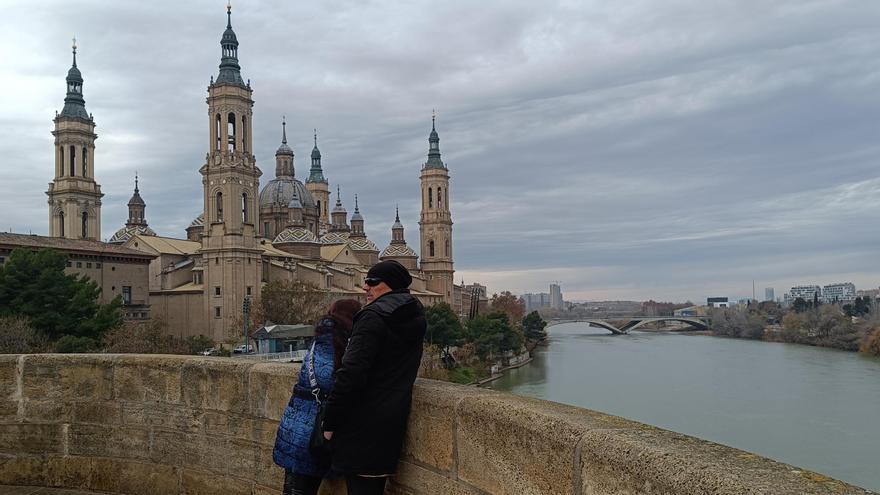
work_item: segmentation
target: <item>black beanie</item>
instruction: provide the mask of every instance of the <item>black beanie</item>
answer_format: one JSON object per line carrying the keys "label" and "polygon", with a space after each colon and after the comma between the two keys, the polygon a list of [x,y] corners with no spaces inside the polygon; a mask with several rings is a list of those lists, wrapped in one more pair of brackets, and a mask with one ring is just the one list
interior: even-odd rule
{"label": "black beanie", "polygon": [[393,290],[408,288],[412,281],[412,278],[407,269],[397,261],[391,260],[385,260],[374,265],[368,270],[367,278],[377,278],[384,282]]}

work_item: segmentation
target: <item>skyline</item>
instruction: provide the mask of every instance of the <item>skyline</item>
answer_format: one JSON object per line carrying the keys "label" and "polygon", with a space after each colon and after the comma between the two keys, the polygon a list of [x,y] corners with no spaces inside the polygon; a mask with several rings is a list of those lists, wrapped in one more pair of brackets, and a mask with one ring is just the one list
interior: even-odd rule
{"label": "skyline", "polygon": [[[273,153],[280,143],[282,114],[287,117],[287,137],[296,154],[297,177],[304,178],[315,127],[331,189],[341,186],[344,205],[351,213],[357,193],[367,232],[381,250],[388,242],[396,203],[411,246],[418,248],[418,171],[425,158],[432,109],[436,108],[441,151],[450,171],[457,281],[483,283],[492,291],[541,292],[557,279],[569,300],[700,300],[713,295],[750,296],[753,278],[759,288],[851,281],[865,290],[880,285],[876,256],[880,240],[875,213],[880,207],[880,146],[876,145],[880,81],[880,36],[874,31],[880,7],[854,2],[745,2],[650,4],[488,2],[474,10],[466,3],[290,5],[279,2],[233,4],[232,22],[239,39],[242,74],[254,87],[254,146],[264,185],[273,175]],[[1,141],[3,193],[4,231],[48,233],[45,187],[52,177],[52,117],[63,106],[65,74],[70,65],[70,38],[76,34],[86,107],[97,123],[96,176],[104,191],[102,237],[107,238],[124,223],[137,171],[149,225],[160,235],[178,237],[203,208],[199,169],[207,149],[205,88],[218,69],[226,3],[219,1],[122,5],[45,3],[38,10],[22,0],[6,8],[15,45],[0,47],[0,74],[10,85],[0,129],[7,138]]]}

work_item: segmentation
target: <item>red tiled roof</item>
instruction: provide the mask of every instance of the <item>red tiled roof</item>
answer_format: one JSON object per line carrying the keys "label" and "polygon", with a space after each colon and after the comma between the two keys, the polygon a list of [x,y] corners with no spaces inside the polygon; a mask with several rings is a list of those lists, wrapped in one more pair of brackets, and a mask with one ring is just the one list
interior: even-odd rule
{"label": "red tiled roof", "polygon": [[83,239],[72,239],[34,235],[6,233],[0,232],[0,247],[8,247],[50,248],[67,253],[79,253],[97,255],[135,257],[148,260],[156,257],[147,253],[113,244]]}

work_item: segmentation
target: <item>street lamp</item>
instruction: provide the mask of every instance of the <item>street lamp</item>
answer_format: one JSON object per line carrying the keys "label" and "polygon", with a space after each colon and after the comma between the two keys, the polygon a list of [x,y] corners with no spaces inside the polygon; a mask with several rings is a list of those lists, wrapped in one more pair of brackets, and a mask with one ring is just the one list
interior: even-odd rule
{"label": "street lamp", "polygon": [[242,306],[243,316],[243,325],[244,343],[244,347],[243,352],[246,354],[248,350],[249,334],[248,336],[249,318],[249,314],[250,310],[251,300],[250,296],[245,296]]}

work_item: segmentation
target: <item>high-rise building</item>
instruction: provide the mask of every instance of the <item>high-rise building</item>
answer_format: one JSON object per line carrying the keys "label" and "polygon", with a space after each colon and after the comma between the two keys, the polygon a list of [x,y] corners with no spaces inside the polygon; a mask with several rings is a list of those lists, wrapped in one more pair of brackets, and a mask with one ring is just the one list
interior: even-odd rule
{"label": "high-rise building", "polygon": [[774,288],[770,287],[766,288],[765,289],[765,296],[764,300],[767,301],[774,301],[775,299]]}
{"label": "high-rise building", "polygon": [[527,293],[520,296],[524,304],[526,312],[530,312],[545,307],[550,307],[550,294],[546,293]]}
{"label": "high-rise building", "polygon": [[564,304],[560,286],[557,284],[550,284],[549,288],[550,300],[550,307],[554,309],[563,309]]}
{"label": "high-rise building", "polygon": [[856,296],[856,289],[853,283],[849,282],[843,283],[836,283],[823,286],[821,297],[823,301],[828,303],[839,302],[851,302],[855,300]]}

